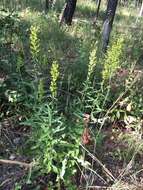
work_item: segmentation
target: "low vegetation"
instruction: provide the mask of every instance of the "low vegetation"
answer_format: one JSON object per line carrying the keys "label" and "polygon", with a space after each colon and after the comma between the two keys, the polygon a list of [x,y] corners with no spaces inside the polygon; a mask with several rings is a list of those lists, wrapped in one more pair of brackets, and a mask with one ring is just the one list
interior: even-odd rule
{"label": "low vegetation", "polygon": [[30,1],[17,2],[13,0],[13,4],[7,4],[6,1],[0,3],[0,117],[0,189],[5,190],[55,190],[99,189],[128,190],[126,189],[138,190],[142,189],[143,183],[143,164],[142,160],[143,156],[143,137],[142,133],[143,121],[143,73],[142,62],[143,38],[142,17],[137,17],[139,7],[133,12],[135,8],[132,2],[125,6],[119,4],[115,18],[108,48],[106,52],[102,52],[102,25],[106,4],[103,0],[96,25],[93,23],[96,10],[96,3],[92,0],[85,0],[77,1],[77,7],[71,27],[64,24],[60,26],[59,21],[59,17],[65,1],[55,1],[54,5],[45,13],[44,6],[44,2]]}

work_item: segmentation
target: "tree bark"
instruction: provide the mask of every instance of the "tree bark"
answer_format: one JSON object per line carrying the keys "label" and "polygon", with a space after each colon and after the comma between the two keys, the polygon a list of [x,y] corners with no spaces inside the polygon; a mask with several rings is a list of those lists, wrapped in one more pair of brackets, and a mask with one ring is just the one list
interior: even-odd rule
{"label": "tree bark", "polygon": [[96,14],[94,19],[94,23],[95,25],[98,18],[99,14],[99,13],[101,2],[101,0],[98,0],[97,9]]}
{"label": "tree bark", "polygon": [[45,0],[45,11],[47,12],[49,9],[50,4],[49,0]]}
{"label": "tree bark", "polygon": [[118,0],[108,0],[107,8],[106,12],[106,16],[103,26],[102,41],[103,39],[103,51],[106,52],[108,44],[109,44],[110,35],[112,28],[113,23],[116,11],[117,6],[118,4]]}
{"label": "tree bark", "polygon": [[64,8],[60,22],[61,25],[64,21],[67,25],[71,25],[73,16],[75,11],[76,7],[77,0],[67,0],[66,4],[65,4]]}

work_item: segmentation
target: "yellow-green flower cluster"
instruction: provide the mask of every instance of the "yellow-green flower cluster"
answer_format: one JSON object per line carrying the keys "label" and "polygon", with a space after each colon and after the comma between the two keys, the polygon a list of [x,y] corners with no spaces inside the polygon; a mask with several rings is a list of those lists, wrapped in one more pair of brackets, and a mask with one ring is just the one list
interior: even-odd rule
{"label": "yellow-green flower cluster", "polygon": [[120,58],[122,54],[123,46],[123,41],[124,41],[122,37],[121,36],[118,40],[113,43],[112,47],[108,49],[107,54],[105,59],[104,68],[102,73],[103,81],[109,80],[113,75],[118,68],[119,68],[120,64]]}
{"label": "yellow-green flower cluster", "polygon": [[38,55],[40,51],[40,41],[38,37],[39,29],[39,27],[35,26],[31,26],[30,31],[30,46],[31,54],[33,58],[33,59],[37,59],[38,57]]}
{"label": "yellow-green flower cluster", "polygon": [[89,59],[88,72],[87,77],[87,81],[89,81],[92,74],[96,65],[96,48],[94,48],[90,53]]}
{"label": "yellow-green flower cluster", "polygon": [[57,80],[59,76],[59,66],[57,62],[55,60],[52,64],[50,74],[51,74],[51,78],[50,91],[51,91],[52,97],[56,97],[57,93]]}

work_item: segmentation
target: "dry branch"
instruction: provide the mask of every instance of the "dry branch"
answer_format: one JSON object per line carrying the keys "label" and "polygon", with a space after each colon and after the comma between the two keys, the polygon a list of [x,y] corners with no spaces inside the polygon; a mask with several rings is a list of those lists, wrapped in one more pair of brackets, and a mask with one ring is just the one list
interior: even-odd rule
{"label": "dry branch", "polygon": [[33,164],[34,163],[27,163],[14,160],[10,160],[0,159],[0,164],[8,164],[17,165],[27,168],[32,168]]}

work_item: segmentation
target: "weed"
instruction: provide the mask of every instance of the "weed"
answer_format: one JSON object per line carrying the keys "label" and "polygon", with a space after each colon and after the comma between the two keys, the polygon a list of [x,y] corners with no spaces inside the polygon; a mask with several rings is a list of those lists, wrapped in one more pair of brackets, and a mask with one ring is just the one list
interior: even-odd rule
{"label": "weed", "polygon": [[39,28],[35,26],[31,26],[30,31],[31,31],[30,38],[30,47],[32,58],[36,61],[38,61],[38,58],[40,50],[40,43],[38,35],[39,31]]}
{"label": "weed", "polygon": [[57,62],[53,62],[52,66],[51,67],[51,73],[50,71],[51,75],[51,82],[50,87],[51,93],[53,98],[57,96],[57,80],[59,76],[59,64],[58,66]]}
{"label": "weed", "polygon": [[65,184],[69,185],[70,181],[69,180],[72,175],[76,172],[75,168],[76,162],[76,160],[79,155],[79,137],[74,135],[76,135],[73,130],[72,134],[71,131],[70,126],[67,126],[66,123],[65,119],[62,115],[60,116],[52,105],[44,104],[39,107],[35,109],[35,112],[30,119],[25,122],[26,125],[28,125],[32,126],[32,138],[30,141],[31,146],[31,150],[33,154],[37,161],[37,165],[39,169],[40,168],[42,172],[49,173],[55,173],[57,177],[56,177],[58,181],[60,180],[64,180]]}
{"label": "weed", "polygon": [[103,77],[103,81],[109,80],[113,75],[118,68],[120,67],[120,62],[121,64],[120,58],[122,54],[123,44],[123,39],[122,37],[120,38],[116,41],[113,43],[112,47],[108,49],[107,54],[105,59],[104,68],[102,73]]}

